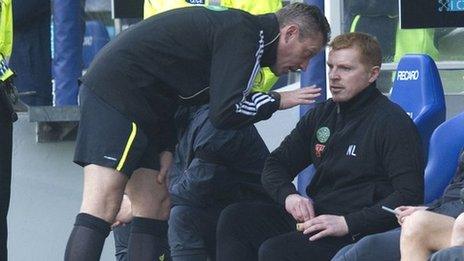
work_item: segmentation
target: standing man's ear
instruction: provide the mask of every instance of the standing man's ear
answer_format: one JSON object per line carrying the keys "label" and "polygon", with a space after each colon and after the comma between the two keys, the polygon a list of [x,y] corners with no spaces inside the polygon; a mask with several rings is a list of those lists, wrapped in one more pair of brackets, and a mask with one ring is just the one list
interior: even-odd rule
{"label": "standing man's ear", "polygon": [[294,24],[289,24],[291,25],[288,25],[283,28],[284,32],[284,38],[286,43],[291,39],[299,36],[299,29],[298,25]]}

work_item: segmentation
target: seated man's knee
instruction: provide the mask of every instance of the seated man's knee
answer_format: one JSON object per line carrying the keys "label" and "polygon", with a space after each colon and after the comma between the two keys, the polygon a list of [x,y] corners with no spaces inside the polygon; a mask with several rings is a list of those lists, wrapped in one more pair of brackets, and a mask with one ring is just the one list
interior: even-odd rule
{"label": "seated man's knee", "polygon": [[244,218],[244,213],[248,212],[243,208],[247,208],[248,204],[238,203],[237,204],[233,204],[227,207],[221,212],[217,227],[217,231],[218,237],[222,234],[229,235],[237,232],[237,228],[242,227],[243,223],[248,221],[245,216]]}
{"label": "seated man's knee", "polygon": [[198,224],[201,218],[195,214],[197,210],[188,206],[174,206],[171,210],[170,217],[168,221],[168,238],[171,251],[173,256],[186,255],[205,254],[206,245],[202,237],[201,229]]}
{"label": "seated man's knee", "polygon": [[185,228],[189,227],[195,222],[195,218],[193,213],[192,211],[192,207],[186,206],[175,206],[171,208],[170,213],[170,219],[168,220],[169,226],[170,227],[174,227]]}
{"label": "seated man's knee", "polygon": [[138,169],[132,175],[126,187],[126,190],[132,202],[132,207],[133,215],[143,217],[162,220],[167,220],[169,216],[170,206],[170,201],[168,192],[165,184],[158,184],[155,177],[158,173],[158,171],[147,169]]}
{"label": "seated man's knee", "polygon": [[195,245],[197,245],[197,241],[201,240],[200,228],[198,223],[200,220],[202,218],[195,214],[197,212],[194,208],[187,206],[174,206],[171,210],[170,217],[168,221],[168,231],[170,242],[175,242],[175,244],[184,244],[189,243],[191,239],[195,239]]}
{"label": "seated man's knee", "polygon": [[263,261],[284,260],[286,251],[287,251],[284,246],[285,246],[278,237],[276,238],[271,238],[263,242],[259,248],[258,255],[258,260]]}
{"label": "seated man's knee", "polygon": [[415,239],[419,239],[429,233],[426,228],[430,225],[431,219],[431,212],[427,211],[416,211],[406,218],[405,219],[402,225],[402,229],[401,236],[406,238]]}

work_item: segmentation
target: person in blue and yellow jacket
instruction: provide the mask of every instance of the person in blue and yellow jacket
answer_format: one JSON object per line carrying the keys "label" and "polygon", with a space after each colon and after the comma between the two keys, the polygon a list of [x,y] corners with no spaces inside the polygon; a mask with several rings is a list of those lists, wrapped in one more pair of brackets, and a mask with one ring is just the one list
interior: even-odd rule
{"label": "person in blue and yellow jacket", "polygon": [[16,115],[13,110],[9,94],[13,88],[11,80],[13,73],[8,67],[7,60],[11,53],[12,49],[13,28],[12,9],[12,0],[2,0],[0,3],[0,145],[0,232],[0,261],[7,260],[7,216],[10,198],[11,178],[12,129],[12,122],[16,120]]}

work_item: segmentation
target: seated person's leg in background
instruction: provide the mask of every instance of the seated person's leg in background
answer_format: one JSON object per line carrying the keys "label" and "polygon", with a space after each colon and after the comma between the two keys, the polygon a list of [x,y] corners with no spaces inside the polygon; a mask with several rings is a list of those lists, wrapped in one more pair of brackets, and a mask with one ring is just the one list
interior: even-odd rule
{"label": "seated person's leg in background", "polygon": [[443,249],[439,251],[436,252],[431,256],[430,261],[464,261],[464,246],[454,246],[454,247]]}
{"label": "seated person's leg in background", "polygon": [[427,260],[432,252],[445,248],[450,247],[452,230],[455,218],[427,211],[417,211],[405,218],[403,223],[400,242],[401,256],[402,260]]}
{"label": "seated person's leg in background", "polygon": [[452,247],[440,250],[431,256],[431,261],[464,261],[464,213],[461,213],[456,219],[453,226],[451,242]]}
{"label": "seated person's leg in background", "polygon": [[464,246],[464,213],[461,213],[456,219],[454,224],[453,227],[451,242],[451,246]]}
{"label": "seated person's leg in background", "polygon": [[401,229],[397,228],[386,232],[370,235],[363,238],[359,241],[357,243],[346,246],[340,250],[332,260],[333,261],[368,261],[372,260],[379,261],[395,261],[400,260],[400,241]]}
{"label": "seated person's leg in background", "polygon": [[73,230],[69,238],[65,255],[65,260],[99,260],[104,242],[110,231],[110,226],[119,208],[127,178],[125,175],[110,168],[93,165],[87,165],[84,169],[84,187],[83,200],[80,213],[77,215]]}
{"label": "seated person's leg in background", "polygon": [[177,205],[171,208],[168,231],[172,260],[175,261],[183,261],[187,260],[192,261],[206,261],[209,255],[210,260],[214,260],[215,254],[215,244],[216,240],[215,236],[216,230],[216,226],[220,211],[220,209],[211,209],[199,208],[182,205]]}
{"label": "seated person's leg in background", "polygon": [[170,204],[166,183],[157,183],[157,176],[159,172],[151,169],[141,168],[134,172],[127,184],[126,190],[132,203],[132,214],[134,217],[131,224],[131,232],[129,237],[128,250],[129,260],[143,260],[152,261],[153,259],[163,255],[167,250],[168,246],[167,241],[167,220],[169,216],[169,208]]}

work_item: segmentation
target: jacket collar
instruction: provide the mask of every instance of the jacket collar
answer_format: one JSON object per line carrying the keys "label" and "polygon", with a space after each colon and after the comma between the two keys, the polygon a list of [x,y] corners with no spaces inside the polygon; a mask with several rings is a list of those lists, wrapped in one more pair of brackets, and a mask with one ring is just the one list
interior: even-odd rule
{"label": "jacket collar", "polygon": [[362,110],[374,102],[378,96],[382,95],[380,91],[376,88],[376,82],[374,82],[371,84],[354,97],[348,101],[346,102],[341,102],[337,104],[338,106],[338,110],[343,114],[350,114]]}
{"label": "jacket collar", "polygon": [[280,33],[278,21],[276,15],[272,13],[267,14],[258,15],[258,20],[260,24],[260,28],[264,31],[264,52],[260,63],[262,67],[269,67],[273,65],[276,61],[277,47],[279,40],[279,31]]}

